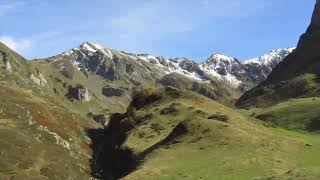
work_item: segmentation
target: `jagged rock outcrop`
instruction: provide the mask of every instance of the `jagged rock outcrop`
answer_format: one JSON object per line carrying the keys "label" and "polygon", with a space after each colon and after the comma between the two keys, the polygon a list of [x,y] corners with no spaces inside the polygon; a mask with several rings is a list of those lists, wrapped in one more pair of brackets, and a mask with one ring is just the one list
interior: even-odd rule
{"label": "jagged rock outcrop", "polygon": [[122,52],[109,49],[95,43],[86,42],[86,43],[81,44],[79,48],[75,48],[62,54],[49,58],[48,59],[51,63],[53,65],[68,77],[72,79],[74,75],[74,71],[78,69],[79,70],[86,74],[92,73],[100,76],[107,80],[112,81],[122,80],[128,83],[133,83],[139,80],[145,80],[154,78],[150,73],[146,67],[142,67],[139,63]]}
{"label": "jagged rock outcrop", "polygon": [[4,60],[5,65],[5,69],[9,72],[12,72],[11,64],[10,61],[6,60],[5,62]]}
{"label": "jagged rock outcrop", "polygon": [[[235,58],[230,57],[220,54],[213,54],[209,59],[200,65],[203,71],[204,71],[208,74],[217,78],[224,82],[228,83],[232,86],[242,90],[243,89],[247,89],[253,86],[247,73],[241,62]],[[245,86],[246,88],[243,87]]]}
{"label": "jagged rock outcrop", "polygon": [[307,30],[307,33],[313,33],[315,31],[319,31],[320,29],[320,0],[317,0],[316,3],[314,11],[312,17],[311,23]]}
{"label": "jagged rock outcrop", "polygon": [[93,117],[96,122],[104,126],[105,127],[109,124],[110,120],[110,116],[108,115],[100,114],[102,115],[96,115]]}
{"label": "jagged rock outcrop", "polygon": [[10,73],[12,72],[11,64],[9,58],[8,60],[8,56],[6,52],[2,50],[0,52],[2,59],[3,62],[5,66],[4,68]]}
{"label": "jagged rock outcrop", "polygon": [[276,66],[287,56],[291,53],[292,53],[295,48],[282,48],[284,49],[279,49],[273,50],[270,52],[262,56],[250,59],[243,62],[244,67],[249,77],[254,85],[261,84],[259,83],[263,82]]}
{"label": "jagged rock outcrop", "polygon": [[31,74],[31,77],[30,77],[33,82],[37,84],[37,85],[41,87],[45,87],[47,84],[47,82],[43,75],[43,74],[38,71],[37,72],[36,74],[38,75]]}
{"label": "jagged rock outcrop", "polygon": [[67,98],[73,102],[77,100],[83,102],[89,102],[91,99],[90,93],[89,93],[88,89],[83,86],[78,84],[76,87],[69,86],[68,89],[68,93],[66,95]]}

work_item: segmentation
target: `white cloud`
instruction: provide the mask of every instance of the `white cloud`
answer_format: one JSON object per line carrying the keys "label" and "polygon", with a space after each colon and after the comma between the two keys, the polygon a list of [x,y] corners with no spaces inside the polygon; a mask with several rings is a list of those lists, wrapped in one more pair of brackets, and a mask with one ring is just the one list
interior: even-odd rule
{"label": "white cloud", "polygon": [[30,40],[24,39],[16,39],[10,36],[0,36],[0,41],[5,44],[12,49],[20,53],[30,50],[32,46],[32,42]]}
{"label": "white cloud", "polygon": [[0,3],[0,17],[6,15],[11,12],[15,11],[21,8],[21,6],[25,5],[25,2],[19,1],[15,1],[17,2],[4,3]]}

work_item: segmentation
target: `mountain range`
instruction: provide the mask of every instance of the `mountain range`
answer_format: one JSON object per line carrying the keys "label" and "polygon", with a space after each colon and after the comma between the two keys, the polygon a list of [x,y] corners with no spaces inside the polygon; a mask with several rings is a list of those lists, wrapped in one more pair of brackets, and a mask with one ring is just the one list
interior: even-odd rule
{"label": "mountain range", "polygon": [[[146,68],[142,62],[146,62],[150,64],[160,72],[160,75],[174,73],[178,73],[190,79],[204,82],[211,78],[221,81],[235,88],[243,86],[246,88],[251,88],[250,86],[256,85],[263,81],[269,74],[273,68],[289,54],[295,49],[293,48],[289,48],[277,49],[270,52],[259,57],[254,58],[240,62],[238,59],[220,54],[212,54],[207,60],[202,63],[198,63],[193,60],[186,58],[165,58],[161,56],[157,56],[148,54],[139,54],[127,53],[123,51],[113,50],[102,46],[96,43],[85,42],[78,47],[48,59],[66,59],[70,59],[75,66],[80,70],[84,70],[89,71],[93,69],[89,67],[95,66],[93,58],[104,59],[104,60],[108,59],[113,61],[118,58],[128,60],[128,62],[136,63],[142,67],[140,68]],[[109,72],[111,75],[104,78],[111,80],[117,79],[113,73]],[[148,69],[143,69],[149,74],[154,72],[148,72]]]}
{"label": "mountain range", "polygon": [[[202,63],[198,63],[192,60],[185,58],[165,58],[161,56],[156,56],[148,54],[139,54],[129,53],[104,47],[96,43],[85,42],[78,47],[49,58],[35,61],[37,63],[46,64],[69,79],[83,83],[83,78],[90,79],[91,77],[100,78],[110,83],[110,88],[117,89],[127,89],[124,91],[129,91],[134,87],[142,84],[150,86],[155,86],[162,85],[191,90],[199,93],[212,99],[217,100],[226,104],[230,104],[244,92],[249,89],[255,86],[265,79],[272,69],[276,65],[291,52],[294,48],[277,49],[260,57],[241,62],[235,58],[230,57],[220,54],[214,54]],[[101,90],[105,87],[95,85],[93,89],[84,84],[82,84],[97,96],[101,95]]]}

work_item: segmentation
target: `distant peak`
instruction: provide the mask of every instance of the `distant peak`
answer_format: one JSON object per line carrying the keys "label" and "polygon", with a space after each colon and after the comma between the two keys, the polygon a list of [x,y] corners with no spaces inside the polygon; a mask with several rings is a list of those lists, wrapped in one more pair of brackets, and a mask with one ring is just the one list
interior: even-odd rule
{"label": "distant peak", "polygon": [[227,56],[223,54],[219,53],[215,53],[211,55],[210,58],[206,61],[222,61],[220,60],[227,61],[235,61],[235,58]]}
{"label": "distant peak", "polygon": [[270,51],[270,52],[258,57],[256,57],[243,61],[243,64],[251,64],[253,63],[258,64],[262,64],[266,65],[275,61],[281,62],[279,61],[281,61],[295,49],[295,47],[290,47],[292,48],[281,48]]}
{"label": "distant peak", "polygon": [[97,43],[89,42],[85,42],[80,45],[80,49],[84,49],[92,52],[96,52],[96,51],[105,49],[106,48],[101,45]]}
{"label": "distant peak", "polygon": [[291,52],[295,49],[297,48],[295,47],[291,47],[289,48],[281,48],[275,49],[271,51],[270,52],[270,53],[279,52],[288,51],[286,52]]}

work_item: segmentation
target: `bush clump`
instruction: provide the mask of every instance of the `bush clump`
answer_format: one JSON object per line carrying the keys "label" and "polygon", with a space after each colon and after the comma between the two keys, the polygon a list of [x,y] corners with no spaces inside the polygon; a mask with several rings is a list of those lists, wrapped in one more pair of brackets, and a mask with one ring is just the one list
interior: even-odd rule
{"label": "bush clump", "polygon": [[216,120],[224,122],[228,122],[230,118],[229,117],[229,116],[223,114],[217,113],[216,114],[209,116],[208,119]]}
{"label": "bush clump", "polygon": [[161,115],[165,115],[174,113],[178,111],[175,106],[175,104],[171,104],[170,106],[165,108],[160,111],[160,113]]}
{"label": "bush clump", "polygon": [[161,134],[159,133],[163,130],[165,130],[165,128],[159,124],[157,123],[152,123],[150,127],[150,128],[156,132],[158,133],[156,134]]}

